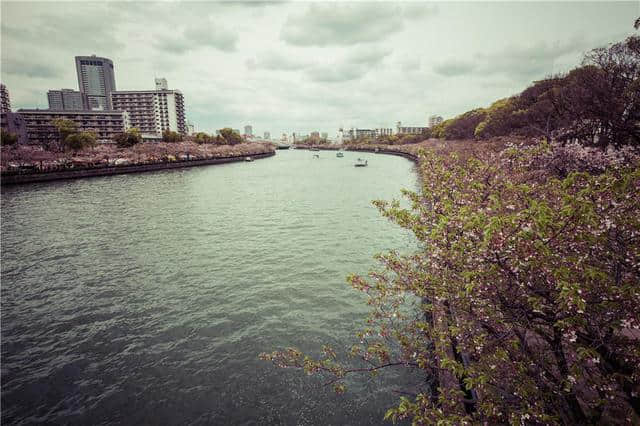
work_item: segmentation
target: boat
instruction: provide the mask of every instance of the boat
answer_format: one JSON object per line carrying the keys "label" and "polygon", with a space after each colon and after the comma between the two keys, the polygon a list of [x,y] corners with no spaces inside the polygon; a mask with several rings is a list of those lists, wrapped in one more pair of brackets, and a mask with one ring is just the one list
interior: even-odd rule
{"label": "boat", "polygon": [[281,150],[286,150],[290,149],[290,145],[286,145],[282,144],[283,145],[278,145],[276,149]]}
{"label": "boat", "polygon": [[311,151],[321,151],[317,148],[311,148]]}
{"label": "boat", "polygon": [[314,154],[313,157],[314,158],[318,158],[319,159],[320,158],[318,154]]}
{"label": "boat", "polygon": [[255,160],[250,156],[246,156],[248,157],[245,157],[245,161],[247,162],[251,162]]}
{"label": "boat", "polygon": [[368,161],[360,158],[358,158],[355,164],[355,167],[366,167],[368,165]]}
{"label": "boat", "polygon": [[338,152],[336,155],[336,157],[340,158],[344,157],[343,153],[342,152]]}

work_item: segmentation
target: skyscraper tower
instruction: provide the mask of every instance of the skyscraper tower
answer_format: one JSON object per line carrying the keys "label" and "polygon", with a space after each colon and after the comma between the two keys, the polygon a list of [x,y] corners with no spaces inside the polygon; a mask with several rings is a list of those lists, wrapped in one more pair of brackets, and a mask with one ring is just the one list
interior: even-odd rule
{"label": "skyscraper tower", "polygon": [[90,56],[76,56],[75,60],[78,79],[79,89],[83,96],[85,104],[85,108],[92,110],[112,110],[112,105],[110,96],[111,92],[116,90],[113,62],[109,59],[94,55]]}
{"label": "skyscraper tower", "polygon": [[11,107],[9,93],[5,85],[4,84],[0,84],[0,112],[4,113],[5,112],[11,112]]}

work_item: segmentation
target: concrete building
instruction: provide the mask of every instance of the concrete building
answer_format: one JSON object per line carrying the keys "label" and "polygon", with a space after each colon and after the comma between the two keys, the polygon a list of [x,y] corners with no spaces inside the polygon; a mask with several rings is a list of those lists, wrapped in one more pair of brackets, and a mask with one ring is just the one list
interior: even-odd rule
{"label": "concrete building", "polygon": [[110,59],[93,56],[76,56],[75,59],[79,88],[82,94],[86,109],[95,110],[113,110],[110,95],[116,89],[113,63]]}
{"label": "concrete building", "polygon": [[376,136],[376,131],[373,129],[360,129],[356,128],[355,131],[355,135],[356,139],[363,138],[375,138]]}
{"label": "concrete building", "polygon": [[168,84],[166,78],[155,78],[155,84],[156,90],[168,90]]}
{"label": "concrete building", "polygon": [[0,128],[7,132],[15,134],[18,138],[18,143],[26,143],[27,139],[26,128],[24,124],[24,121],[21,116],[11,111],[11,106],[9,93],[5,85],[0,83]]}
{"label": "concrete building", "polygon": [[443,118],[441,116],[435,115],[433,115],[429,117],[428,122],[430,128],[431,128],[443,122]]}
{"label": "concrete building", "polygon": [[263,139],[268,140],[272,139],[271,138],[270,133],[271,132],[265,131],[263,135]]}
{"label": "concrete building", "polygon": [[185,116],[184,99],[181,92],[177,90],[161,89],[163,90],[121,91],[112,91],[111,100],[114,110],[124,111],[128,113],[131,126],[140,130],[143,138],[152,139],[161,137],[163,130],[173,131],[186,135],[188,131]]}
{"label": "concrete building", "polygon": [[310,137],[312,138],[319,139],[320,137],[320,133],[318,131],[314,131],[310,133]]}
{"label": "concrete building", "polygon": [[376,137],[385,136],[389,136],[393,135],[393,129],[391,128],[377,128],[376,130],[375,128],[375,133]]}
{"label": "concrete building", "polygon": [[248,125],[244,126],[244,135],[248,137],[252,137],[253,135],[253,130],[251,125]]}
{"label": "concrete building", "polygon": [[73,110],[75,111],[84,109],[85,102],[83,100],[83,96],[81,92],[70,89],[61,89],[59,90],[49,90],[47,94],[48,102],[50,110]]}
{"label": "concrete building", "polygon": [[27,133],[26,128],[23,117],[19,114],[11,111],[0,112],[0,127],[7,132],[15,134],[18,138],[18,143],[27,143]]}
{"label": "concrete building", "polygon": [[402,122],[398,121],[396,127],[396,133],[399,134],[421,134],[425,132],[429,129],[428,127],[412,126],[406,127],[408,126],[402,126]]}
{"label": "concrete building", "polygon": [[96,134],[98,142],[110,142],[118,134],[123,132],[130,127],[128,116],[127,112],[119,111],[92,111],[86,110],[72,111],[66,110],[62,111],[31,109],[20,109],[16,113],[21,116],[26,127],[27,139],[28,144],[39,144],[46,145],[51,143],[55,143],[58,139],[58,133],[52,121],[56,119],[64,119],[73,121],[76,124],[78,131],[90,131]]}

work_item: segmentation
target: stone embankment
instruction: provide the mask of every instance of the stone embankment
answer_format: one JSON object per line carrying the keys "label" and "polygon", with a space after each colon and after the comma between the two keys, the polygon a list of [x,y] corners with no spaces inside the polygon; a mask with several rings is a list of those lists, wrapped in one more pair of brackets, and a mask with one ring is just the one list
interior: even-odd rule
{"label": "stone embankment", "polygon": [[270,157],[276,154],[274,150],[264,153],[225,157],[161,162],[139,164],[123,165],[110,165],[93,167],[77,168],[42,172],[38,171],[14,172],[3,172],[0,179],[1,185],[7,185],[51,181],[55,180],[70,179],[133,173],[138,173],[162,170],[219,164],[242,161],[244,161],[248,155],[253,159],[260,159]]}

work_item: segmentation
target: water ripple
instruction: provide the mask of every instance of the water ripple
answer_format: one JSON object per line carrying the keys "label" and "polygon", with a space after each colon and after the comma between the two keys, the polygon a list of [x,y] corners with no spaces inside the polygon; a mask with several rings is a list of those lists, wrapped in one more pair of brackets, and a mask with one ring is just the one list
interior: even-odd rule
{"label": "water ripple", "polygon": [[192,169],[8,187],[2,194],[2,285],[1,289],[2,353],[2,422],[8,424],[55,423],[84,424],[377,424],[393,398],[384,392],[388,385],[350,383],[358,391],[339,398],[321,386],[321,382],[287,370],[277,370],[257,359],[257,353],[291,345],[316,353],[324,342],[348,348],[367,311],[362,295],[352,290],[344,279],[349,272],[365,273],[374,266],[372,255],[389,248],[412,249],[416,246],[408,234],[387,223],[370,204],[370,200],[398,198],[401,187],[416,187],[411,163],[399,157],[369,155],[370,168],[358,169],[351,166],[356,154],[347,152],[342,160],[326,154],[320,161],[313,161],[308,152],[287,151],[267,160]]}

